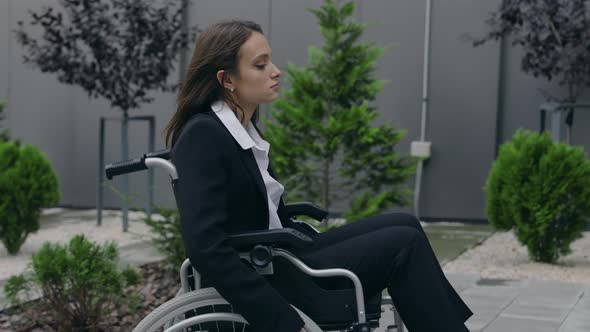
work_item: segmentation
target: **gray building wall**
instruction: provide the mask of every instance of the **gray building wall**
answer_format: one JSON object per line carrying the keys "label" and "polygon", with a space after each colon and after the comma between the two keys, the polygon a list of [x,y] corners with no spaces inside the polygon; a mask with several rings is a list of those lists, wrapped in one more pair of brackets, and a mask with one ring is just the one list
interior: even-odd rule
{"label": "gray building wall", "polygon": [[478,2],[462,0],[463,1],[437,1],[432,22],[431,85],[431,108],[429,126],[429,138],[433,143],[433,156],[425,170],[424,187],[422,198],[425,216],[441,217],[481,218],[484,205],[483,185],[494,156],[494,148],[499,46],[491,44],[475,49],[459,37],[466,32],[477,34],[483,32],[483,23],[489,12],[494,9],[499,1]]}
{"label": "gray building wall", "polygon": [[[496,143],[508,140],[519,127],[539,130],[538,104],[544,100],[536,88],[544,88],[557,94],[564,89],[520,73],[520,50],[509,47],[502,51],[500,43],[491,43],[475,49],[460,37],[465,33],[480,35],[485,31],[484,21],[501,1],[433,0],[430,78],[430,99],[426,138],[433,143],[432,158],[425,163],[419,212],[422,218],[465,219],[485,219],[485,198],[482,188],[495,156]],[[57,3],[50,0],[0,0],[0,100],[7,100],[7,124],[13,136],[40,148],[50,159],[60,179],[61,205],[84,207],[95,206],[96,199],[99,116],[118,116],[119,111],[111,108],[106,100],[89,99],[79,87],[61,85],[53,75],[47,75],[22,64],[22,52],[12,33],[18,20],[26,19],[26,10]],[[380,114],[378,120],[409,132],[399,146],[400,152],[408,152],[411,140],[419,140],[423,66],[425,1],[405,0],[391,1],[383,0],[357,1],[356,17],[361,21],[380,23],[367,29],[363,39],[389,48],[378,62],[378,78],[389,80],[375,102]],[[320,46],[322,41],[314,16],[305,9],[320,6],[321,0],[254,0],[248,1],[214,0],[193,0],[190,9],[190,22],[203,28],[223,18],[250,19],[262,24],[273,50],[273,61],[284,70],[288,62],[306,66],[308,45]],[[165,147],[160,134],[175,109],[175,94],[154,93],[155,102],[134,110],[131,114],[156,116],[157,148]],[[131,157],[147,152],[147,132],[145,124],[133,123],[130,130]],[[109,123],[107,129],[106,162],[120,160],[120,130],[117,123]],[[590,114],[577,112],[572,143],[589,147],[590,134],[584,129],[590,121]],[[156,202],[169,206],[173,199],[166,175],[156,172]],[[132,192],[139,196],[135,204],[141,208],[147,190],[145,173],[130,175]],[[118,206],[121,200],[107,188],[105,199],[106,206]],[[412,211],[411,207],[398,207],[393,210]],[[169,78],[177,81],[179,72]],[[407,184],[413,188],[413,177]]]}

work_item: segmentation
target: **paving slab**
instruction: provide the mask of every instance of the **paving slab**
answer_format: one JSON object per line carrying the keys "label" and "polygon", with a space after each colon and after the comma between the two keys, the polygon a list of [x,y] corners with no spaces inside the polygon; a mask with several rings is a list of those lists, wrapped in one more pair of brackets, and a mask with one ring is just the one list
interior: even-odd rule
{"label": "paving slab", "polygon": [[477,286],[460,293],[462,298],[472,311],[474,314],[466,323],[467,327],[472,331],[483,331],[492,321],[496,319],[505,308],[510,305],[517,295],[514,289],[509,290],[503,289],[496,293],[488,287],[477,287]]}
{"label": "paving slab", "polygon": [[515,301],[501,312],[500,317],[508,317],[526,319],[531,319],[554,322],[561,324],[570,313],[573,306],[562,306],[558,304],[538,303],[539,304],[531,303],[522,303]]}
{"label": "paving slab", "polygon": [[586,332],[590,331],[590,310],[586,310],[582,311],[578,310],[572,312],[563,323],[557,332]]}
{"label": "paving slab", "polygon": [[467,289],[472,287],[480,280],[480,276],[478,274],[468,273],[447,273],[447,278],[457,293],[460,293]]}
{"label": "paving slab", "polygon": [[511,317],[500,317],[495,320],[487,327],[482,331],[489,332],[555,332],[559,328],[560,324],[556,322],[550,321],[546,321],[534,319],[519,318]]}
{"label": "paving slab", "polygon": [[565,320],[560,328],[557,332],[586,332],[590,331],[590,286],[586,286],[585,290],[583,295]]}
{"label": "paving slab", "polygon": [[523,289],[519,295],[518,301],[522,303],[545,303],[558,304],[566,306],[570,306],[576,304],[584,293],[587,285],[578,283],[571,283],[555,281],[528,280],[528,285]]}

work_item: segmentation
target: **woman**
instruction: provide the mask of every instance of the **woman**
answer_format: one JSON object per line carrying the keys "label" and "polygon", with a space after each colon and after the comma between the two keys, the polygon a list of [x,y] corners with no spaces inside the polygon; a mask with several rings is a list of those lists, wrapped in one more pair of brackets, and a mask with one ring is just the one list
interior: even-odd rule
{"label": "woman", "polygon": [[[285,214],[285,208],[281,198],[284,188],[273,176],[268,163],[269,144],[260,136],[256,124],[258,104],[271,102],[278,97],[281,72],[271,61],[271,50],[258,24],[246,21],[229,21],[211,25],[198,39],[187,75],[178,97],[178,108],[165,130],[167,143],[172,149],[172,160],[179,173],[176,196],[181,218],[183,237],[188,257],[204,278],[247,319],[253,330],[265,332],[296,332],[302,330],[303,321],[284,298],[265,279],[241,261],[237,253],[228,243],[228,234],[249,230],[297,227]],[[314,245],[298,256],[313,268],[341,267],[351,270],[360,278],[367,297],[388,289],[405,323],[412,332],[431,331],[468,331],[463,323],[472,313],[448,283],[417,219],[410,215],[397,213],[368,218],[314,236]]]}

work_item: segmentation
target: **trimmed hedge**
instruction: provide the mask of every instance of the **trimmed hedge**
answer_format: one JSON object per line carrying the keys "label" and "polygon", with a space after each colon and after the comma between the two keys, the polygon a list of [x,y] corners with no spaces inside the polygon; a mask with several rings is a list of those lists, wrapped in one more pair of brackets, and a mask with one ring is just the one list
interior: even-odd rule
{"label": "trimmed hedge", "polygon": [[590,163],[581,147],[575,147],[560,143],[553,143],[548,133],[539,134],[526,130],[519,129],[512,140],[502,145],[499,154],[490,171],[485,188],[487,203],[486,212],[491,224],[496,228],[505,230],[514,229],[518,240],[528,248],[530,258],[536,261],[553,263],[561,256],[571,252],[570,244],[580,237],[590,214]]}
{"label": "trimmed hedge", "polygon": [[58,179],[48,160],[36,147],[28,145],[21,146],[17,143],[9,142],[0,142],[0,239],[10,254],[16,254],[26,239],[29,233],[35,232],[40,228],[39,221],[41,208],[59,202]]}

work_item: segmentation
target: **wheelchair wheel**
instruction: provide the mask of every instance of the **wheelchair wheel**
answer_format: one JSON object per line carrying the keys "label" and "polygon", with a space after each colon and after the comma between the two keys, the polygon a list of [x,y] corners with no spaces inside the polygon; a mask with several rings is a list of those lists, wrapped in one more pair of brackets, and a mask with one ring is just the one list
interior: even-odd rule
{"label": "wheelchair wheel", "polygon": [[[163,331],[167,332],[202,331],[214,332],[221,331],[244,331],[248,322],[240,315],[233,312],[228,302],[213,288],[204,288],[198,290],[185,293],[166,302],[158,307],[143,319],[135,328],[132,332],[158,332]],[[298,309],[293,307],[298,313],[305,323],[305,332],[320,332],[322,331],[311,319]],[[178,317],[184,316],[188,312],[196,312],[193,317],[188,317],[182,320],[178,321]]]}

